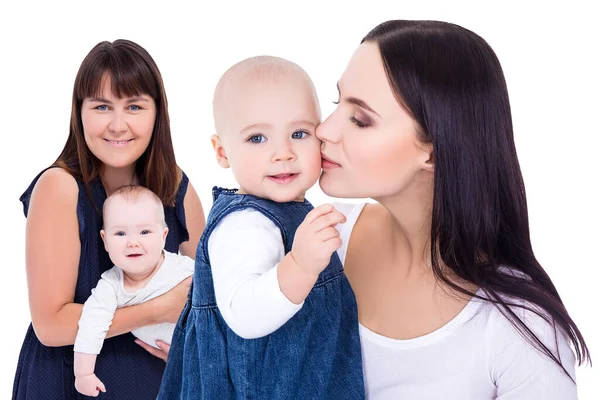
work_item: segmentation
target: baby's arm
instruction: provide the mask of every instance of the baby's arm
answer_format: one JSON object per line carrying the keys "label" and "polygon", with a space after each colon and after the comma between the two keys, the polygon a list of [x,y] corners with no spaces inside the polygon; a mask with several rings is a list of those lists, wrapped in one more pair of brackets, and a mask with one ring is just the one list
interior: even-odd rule
{"label": "baby's arm", "polygon": [[302,304],[295,304],[288,300],[280,289],[277,272],[278,264],[285,256],[281,233],[278,227],[265,216],[256,210],[248,209],[232,213],[226,216],[213,231],[208,242],[208,250],[213,276],[217,304],[223,317],[231,329],[240,336],[246,338],[256,338],[268,335],[283,325],[301,308]]}
{"label": "baby's arm", "polygon": [[109,328],[112,322],[117,306],[117,296],[115,286],[105,279],[103,275],[98,284],[84,305],[79,323],[79,328],[74,346],[74,363],[75,385],[78,392],[90,396],[97,396],[100,390],[105,392],[106,390],[103,384],[94,373],[96,358],[100,351]]}
{"label": "baby's arm", "polygon": [[75,384],[76,390],[80,393],[87,396],[98,397],[99,391],[106,392],[105,386],[95,374],[94,372],[97,355],[95,354],[89,354],[78,352],[74,352]]}

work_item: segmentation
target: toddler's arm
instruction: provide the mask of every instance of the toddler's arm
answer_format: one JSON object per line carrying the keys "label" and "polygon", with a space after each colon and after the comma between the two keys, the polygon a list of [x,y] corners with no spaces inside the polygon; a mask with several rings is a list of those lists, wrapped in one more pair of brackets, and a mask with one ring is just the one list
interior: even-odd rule
{"label": "toddler's arm", "polygon": [[213,274],[217,304],[226,322],[235,333],[244,338],[256,338],[270,334],[287,322],[301,307],[321,272],[329,263],[332,253],[342,245],[339,233],[334,226],[340,223],[344,223],[346,218],[332,206],[325,204],[313,209],[297,229],[291,251],[285,255],[280,231],[270,219],[255,210],[244,210],[232,213],[225,217],[215,229],[208,241],[208,248]]}
{"label": "toddler's arm", "polygon": [[277,272],[278,264],[285,256],[281,233],[278,227],[270,220],[258,211],[248,209],[232,213],[226,216],[213,231],[208,242],[208,250],[213,276],[217,304],[223,317],[231,329],[240,336],[246,338],[256,338],[270,334],[284,324],[302,307],[302,303],[296,305],[287,299],[280,289]]}

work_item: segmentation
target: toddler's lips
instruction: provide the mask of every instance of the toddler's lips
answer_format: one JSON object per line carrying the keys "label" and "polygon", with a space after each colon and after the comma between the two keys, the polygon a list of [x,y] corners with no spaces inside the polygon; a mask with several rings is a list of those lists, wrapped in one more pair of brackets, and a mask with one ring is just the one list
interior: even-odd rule
{"label": "toddler's lips", "polygon": [[142,256],[142,254],[131,254],[127,255],[127,257],[134,258]]}
{"label": "toddler's lips", "polygon": [[281,174],[268,176],[268,180],[269,179],[274,182],[280,184],[286,184],[292,182],[298,175],[299,174],[292,173],[289,173],[285,174]]}

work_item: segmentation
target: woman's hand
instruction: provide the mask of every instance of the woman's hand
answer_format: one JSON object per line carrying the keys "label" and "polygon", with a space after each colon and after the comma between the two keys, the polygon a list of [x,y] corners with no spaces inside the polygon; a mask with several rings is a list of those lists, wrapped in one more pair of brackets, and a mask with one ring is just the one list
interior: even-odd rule
{"label": "woman's hand", "polygon": [[160,350],[136,338],[135,343],[139,345],[151,354],[159,358],[160,358],[166,362],[167,360],[169,351],[171,346],[164,342],[157,340],[156,343]]}
{"label": "woman's hand", "polygon": [[[149,301],[148,303],[153,303],[156,324],[166,322],[177,323],[178,320],[187,300],[192,280],[192,276],[190,276],[166,293]],[[158,349],[136,338],[135,343],[142,347],[151,354],[162,359],[166,362],[171,345],[157,339],[156,344],[160,349]]]}
{"label": "woman's hand", "polygon": [[154,319],[156,323],[161,323],[165,322],[176,323],[178,320],[187,300],[192,280],[191,275],[169,291],[162,295],[150,300],[153,304],[155,318]]}

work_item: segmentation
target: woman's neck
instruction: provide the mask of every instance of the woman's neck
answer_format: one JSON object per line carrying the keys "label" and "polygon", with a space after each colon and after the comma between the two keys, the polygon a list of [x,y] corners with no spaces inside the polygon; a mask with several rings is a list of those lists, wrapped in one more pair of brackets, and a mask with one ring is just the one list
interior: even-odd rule
{"label": "woman's neck", "polygon": [[135,165],[130,165],[132,166],[121,168],[116,168],[104,166],[101,172],[101,180],[105,189],[107,196],[109,196],[120,187],[128,185],[138,184],[138,180],[135,174]]}
{"label": "woman's neck", "polygon": [[433,188],[428,185],[416,185],[397,195],[376,199],[388,212],[388,231],[392,238],[391,249],[393,257],[403,261],[395,265],[403,265],[407,269],[403,273],[411,275],[416,273],[420,275],[425,271],[431,272],[431,232],[432,220]]}
{"label": "woman's neck", "polygon": [[[388,222],[387,234],[391,235],[390,252],[391,260],[390,264],[403,269],[397,272],[407,278],[406,282],[426,280],[432,282],[437,282],[432,267],[431,237],[433,202],[433,186],[422,185],[413,187],[399,195],[378,199],[378,202],[384,206],[388,212],[387,218]],[[447,267],[436,252],[433,256],[438,257],[437,261],[445,278],[462,288],[474,293],[478,290],[477,286],[458,277],[453,270]],[[451,290],[454,296],[456,291]]]}

